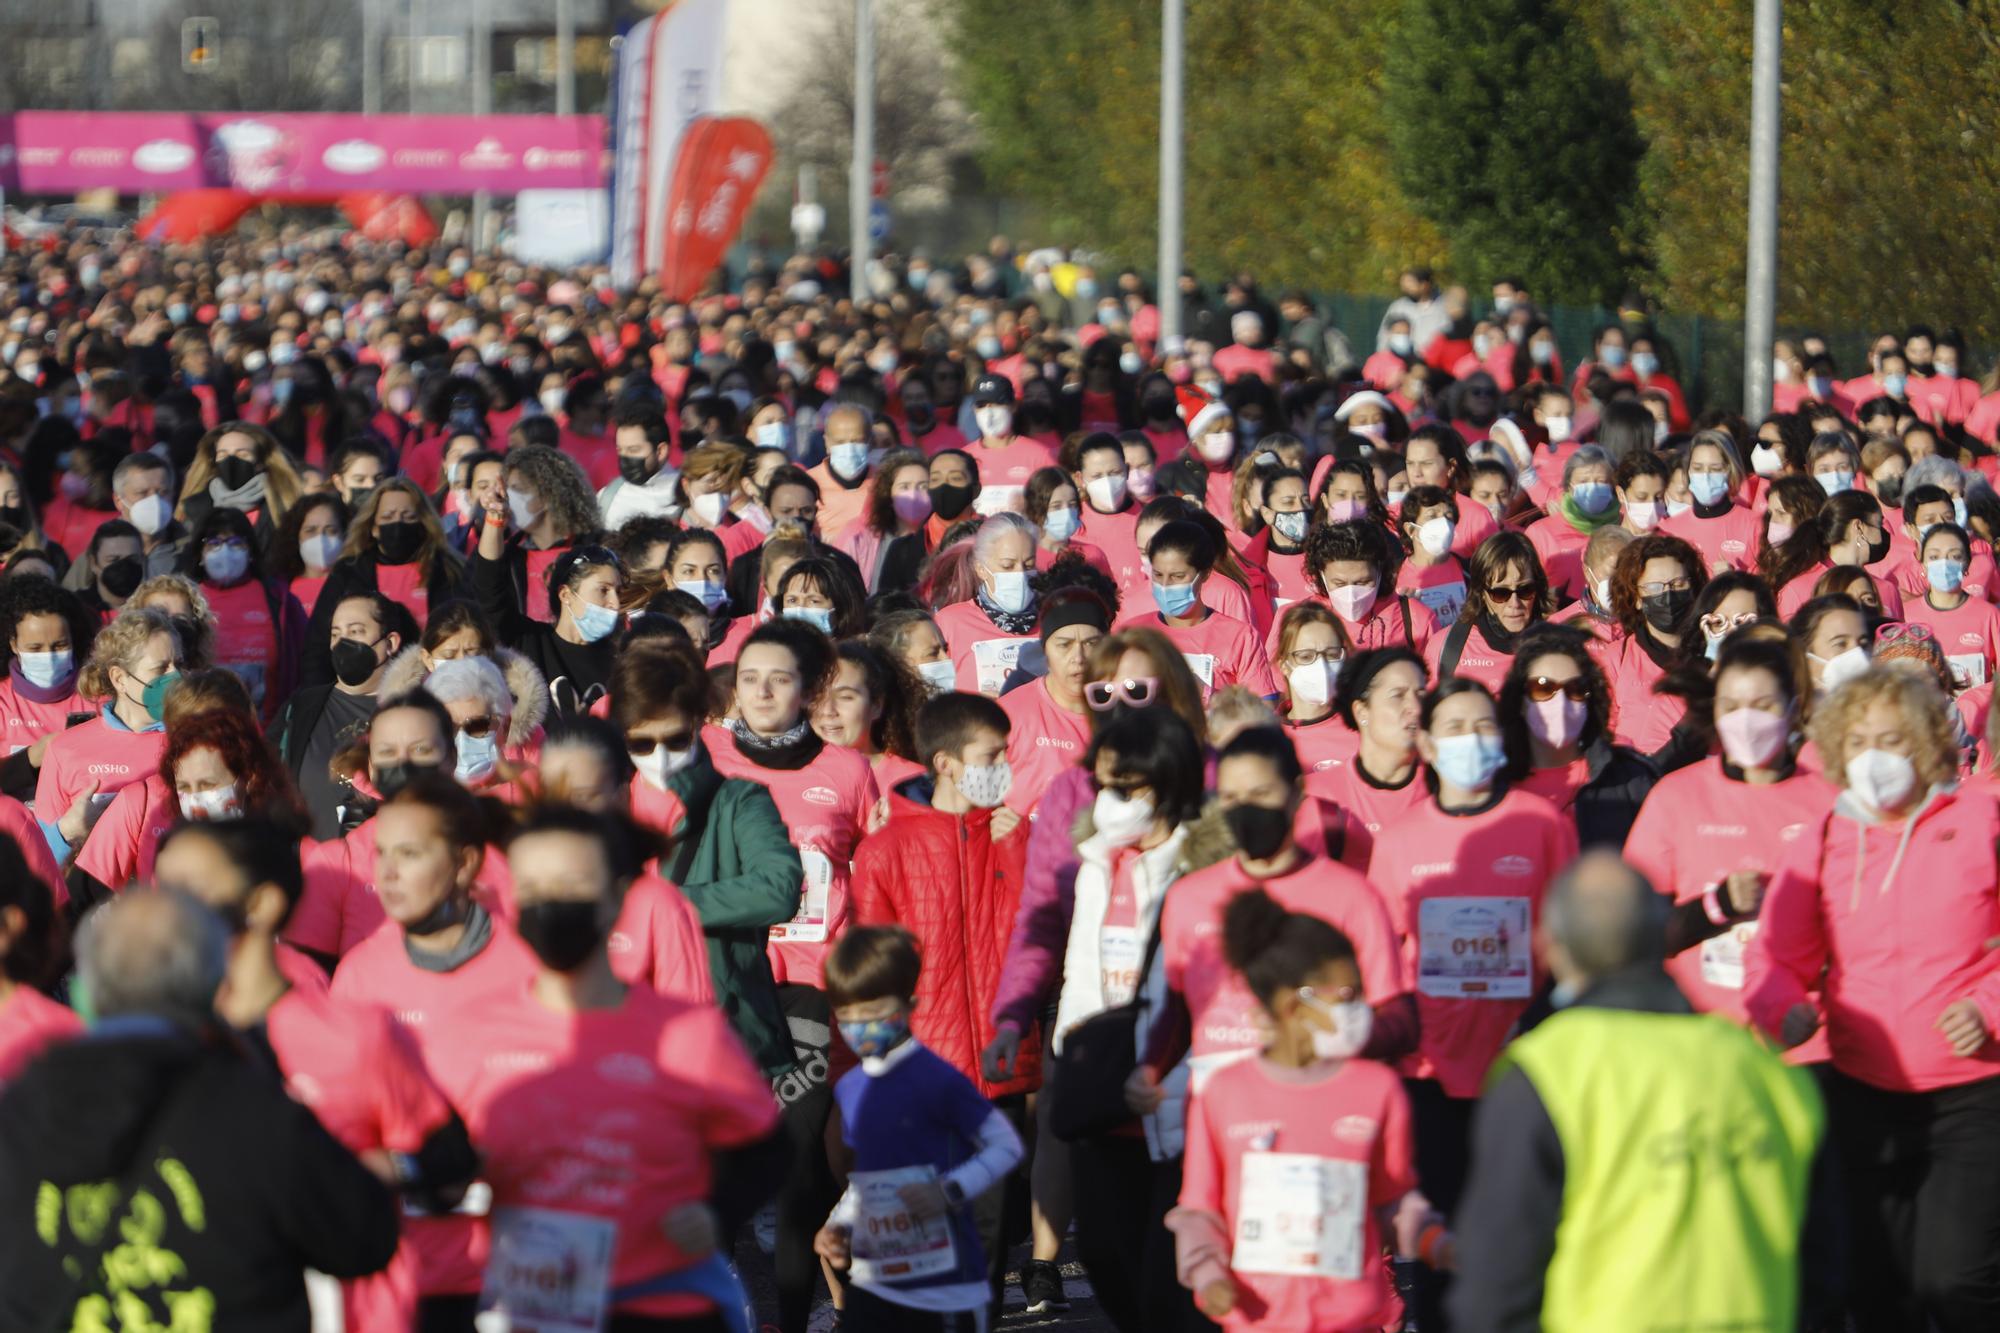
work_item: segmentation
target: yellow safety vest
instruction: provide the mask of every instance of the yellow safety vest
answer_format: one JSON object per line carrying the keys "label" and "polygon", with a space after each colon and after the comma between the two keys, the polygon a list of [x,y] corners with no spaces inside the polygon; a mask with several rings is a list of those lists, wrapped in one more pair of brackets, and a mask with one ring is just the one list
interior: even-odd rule
{"label": "yellow safety vest", "polygon": [[1746,1030],[1718,1016],[1581,1008],[1561,1012],[1507,1048],[1491,1077],[1517,1065],[1532,1082],[1557,1132],[1565,1163],[1563,1213],[1545,1283],[1542,1326],[1548,1333],[1666,1333],[1727,1328],[1734,1333],[1792,1333],[1797,1315],[1799,1247],[1812,1162],[1824,1122],[1821,1100],[1808,1075],[1779,1059]]}

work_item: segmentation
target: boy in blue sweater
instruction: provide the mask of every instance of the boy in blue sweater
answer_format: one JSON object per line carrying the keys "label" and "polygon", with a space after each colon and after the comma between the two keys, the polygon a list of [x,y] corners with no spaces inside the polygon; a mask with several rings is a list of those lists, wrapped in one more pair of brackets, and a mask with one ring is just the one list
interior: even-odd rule
{"label": "boy in blue sweater", "polygon": [[974,1199],[1002,1182],[1023,1157],[1023,1144],[1006,1117],[985,1100],[966,1077],[911,1036],[909,1022],[922,963],[912,934],[901,927],[852,927],[826,959],[824,982],[841,1034],[862,1062],[839,1081],[834,1093],[852,1160],[847,1189],[815,1240],[815,1250],[850,1278],[842,1327],[848,1333],[985,1333],[994,1296],[971,1210]]}

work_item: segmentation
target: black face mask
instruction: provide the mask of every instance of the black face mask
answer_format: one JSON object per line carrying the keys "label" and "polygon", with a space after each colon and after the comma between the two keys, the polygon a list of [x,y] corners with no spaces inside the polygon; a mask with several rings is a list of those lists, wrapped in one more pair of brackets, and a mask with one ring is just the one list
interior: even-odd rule
{"label": "black face mask", "polygon": [[1663,632],[1670,632],[1683,621],[1695,597],[1693,589],[1678,589],[1644,597],[1640,601],[1640,606],[1645,619],[1653,629]]}
{"label": "black face mask", "polygon": [[1292,831],[1292,815],[1286,809],[1251,805],[1238,805],[1227,810],[1224,817],[1241,853],[1253,860],[1264,861],[1274,857]]}
{"label": "black face mask", "polygon": [[25,505],[17,503],[10,505],[0,506],[0,524],[6,524],[22,534],[29,530],[29,521]]}
{"label": "black face mask", "polygon": [[634,485],[642,485],[651,479],[655,472],[652,459],[642,456],[621,455],[618,458],[619,471],[624,480]]}
{"label": "black face mask", "polygon": [[545,966],[555,971],[568,973],[583,965],[602,943],[604,933],[598,922],[599,904],[589,900],[562,900],[540,902],[523,906],[519,910],[517,927],[519,934]]}
{"label": "black face mask", "polygon": [[437,765],[402,762],[375,766],[373,770],[373,784],[384,801],[391,799],[403,790],[417,773],[438,770]]}
{"label": "black face mask", "polygon": [[376,535],[377,558],[380,563],[390,565],[404,565],[415,559],[422,547],[425,535],[422,525],[415,521],[401,521],[382,525]]}
{"label": "black face mask", "polygon": [[971,504],[980,491],[977,485],[948,485],[931,487],[930,494],[934,513],[947,522],[955,521]]}
{"label": "black face mask", "polygon": [[[1879,479],[1874,482],[1874,492],[1881,503],[1886,507],[1900,506],[1905,479],[1899,475],[1884,479]],[[4,518],[4,513],[0,513],[0,518]]]}
{"label": "black face mask", "polygon": [[236,491],[247,485],[262,470],[255,461],[237,456],[230,456],[218,460],[215,465],[216,474],[227,490]]}
{"label": "black face mask", "polygon": [[100,571],[99,579],[107,593],[121,600],[129,597],[144,580],[145,568],[143,560],[137,556],[125,556],[111,562]]}
{"label": "black face mask", "polygon": [[349,638],[334,640],[330,648],[330,658],[335,675],[341,683],[350,687],[359,687],[373,675],[379,664],[372,644]]}
{"label": "black face mask", "polygon": [[1865,563],[1871,565],[1878,563],[1887,555],[1890,545],[1890,541],[1885,527],[1879,537],[1869,545]]}
{"label": "black face mask", "polygon": [[906,406],[906,420],[912,431],[919,434],[928,432],[936,423],[936,411],[928,406]]}
{"label": "black face mask", "polygon": [[1176,415],[1176,401],[1172,392],[1164,393],[1153,392],[1145,395],[1141,401],[1142,412],[1147,419],[1155,422],[1170,420]]}

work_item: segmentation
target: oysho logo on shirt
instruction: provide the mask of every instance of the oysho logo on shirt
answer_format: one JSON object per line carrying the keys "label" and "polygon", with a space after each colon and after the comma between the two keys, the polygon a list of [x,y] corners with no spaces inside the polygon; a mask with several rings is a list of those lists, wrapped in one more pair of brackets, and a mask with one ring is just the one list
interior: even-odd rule
{"label": "oysho logo on shirt", "polygon": [[1743,554],[1747,548],[1743,541],[1735,539],[1726,539],[1719,544],[1719,551],[1728,554]]}
{"label": "oysho logo on shirt", "polygon": [[821,786],[817,786],[803,789],[801,798],[810,803],[826,806],[835,806],[839,799],[832,789]]}
{"label": "oysho logo on shirt", "polygon": [[109,764],[91,764],[86,771],[88,775],[93,776],[107,775],[120,776],[126,775],[131,771],[129,765],[123,764],[107,763]]}
{"label": "oysho logo on shirt", "polygon": [[1038,748],[1056,748],[1067,751],[1074,751],[1078,747],[1073,739],[1042,735],[1036,737],[1035,743]]}
{"label": "oysho logo on shirt", "polygon": [[1965,646],[1981,647],[1984,643],[1984,635],[1974,632],[1968,632],[1960,635],[1959,640],[1960,645]]}
{"label": "oysho logo on shirt", "polygon": [[1786,842],[1795,841],[1805,827],[1804,823],[1795,823],[1781,827],[1779,834],[1780,840]]}
{"label": "oysho logo on shirt", "polygon": [[1411,875],[1420,877],[1450,875],[1455,872],[1455,860],[1449,860],[1444,862],[1434,863],[1420,863],[1412,866]]}
{"label": "oysho logo on shirt", "polygon": [[595,1067],[598,1075],[608,1081],[635,1086],[648,1086],[656,1080],[657,1072],[653,1064],[642,1057],[627,1053],[616,1053],[601,1059]]}
{"label": "oysho logo on shirt", "polygon": [[1335,1136],[1345,1142],[1356,1143],[1364,1143],[1371,1142],[1375,1136],[1378,1128],[1378,1123],[1374,1118],[1358,1115],[1349,1115],[1341,1118],[1334,1123],[1333,1130]]}
{"label": "oysho logo on shirt", "polygon": [[1275,1132],[1282,1128],[1281,1122],[1274,1120],[1244,1122],[1231,1125],[1225,1131],[1225,1138],[1229,1140],[1256,1139]]}
{"label": "oysho logo on shirt", "polygon": [[1534,865],[1530,858],[1517,855],[1502,856],[1493,862],[1492,871],[1497,875],[1509,877],[1524,877],[1533,873]]}
{"label": "oysho logo on shirt", "polygon": [[538,1072],[547,1068],[551,1059],[546,1053],[534,1051],[498,1051],[487,1054],[483,1063],[487,1070],[505,1071]]}
{"label": "oysho logo on shirt", "polygon": [[1698,837],[1740,837],[1746,835],[1747,829],[1740,825],[1698,824],[1695,831]]}

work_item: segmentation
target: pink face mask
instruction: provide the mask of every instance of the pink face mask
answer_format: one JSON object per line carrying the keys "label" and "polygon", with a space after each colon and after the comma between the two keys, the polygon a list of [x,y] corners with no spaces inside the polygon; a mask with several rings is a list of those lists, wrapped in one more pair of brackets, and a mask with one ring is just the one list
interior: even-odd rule
{"label": "pink face mask", "polygon": [[1795,527],[1792,523],[1773,519],[1768,523],[1767,537],[1771,546],[1775,547],[1780,545],[1794,533]]}
{"label": "pink face mask", "polygon": [[1561,692],[1546,701],[1528,700],[1526,708],[1526,721],[1529,732],[1538,740],[1557,749],[1566,747],[1577,739],[1587,717],[1588,708],[1584,702],[1571,699]]}
{"label": "pink face mask", "polygon": [[1349,499],[1330,501],[1327,508],[1329,522],[1339,522],[1357,521],[1365,517],[1366,510],[1364,501]]}
{"label": "pink face mask", "polygon": [[1791,730],[1790,716],[1753,708],[1739,708],[1720,716],[1715,723],[1725,756],[1730,762],[1740,768],[1767,768],[1780,754]]}
{"label": "pink face mask", "polygon": [[1376,601],[1379,589],[1370,585],[1349,585],[1331,590],[1328,594],[1328,600],[1341,618],[1350,623],[1358,623],[1366,617]]}

